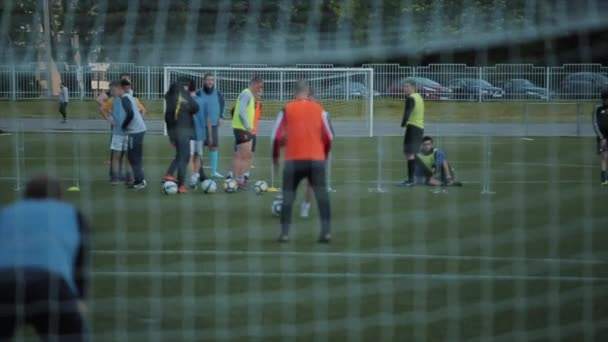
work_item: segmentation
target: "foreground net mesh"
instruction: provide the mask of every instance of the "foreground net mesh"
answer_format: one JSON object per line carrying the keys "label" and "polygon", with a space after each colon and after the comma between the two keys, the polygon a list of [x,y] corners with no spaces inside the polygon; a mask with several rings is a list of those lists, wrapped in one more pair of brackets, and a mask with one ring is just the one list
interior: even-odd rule
{"label": "foreground net mesh", "polygon": [[[603,341],[608,339],[608,323],[604,306],[608,298],[606,190],[599,185],[599,164],[590,114],[608,77],[606,66],[591,64],[607,45],[596,35],[606,31],[606,1],[407,0],[393,1],[242,1],[238,0],[125,2],[95,1],[5,1],[0,6],[0,147],[0,204],[18,199],[28,177],[43,172],[61,176],[65,187],[77,187],[79,192],[66,192],[66,200],[81,208],[94,227],[88,315],[93,341],[312,340],[479,341],[568,340]],[[254,75],[264,79],[263,114],[251,178],[282,186],[271,165],[269,137],[274,117],[292,94],[297,79],[309,79],[316,98],[331,114],[337,137],[329,164],[335,240],[328,246],[317,245],[318,215],[314,202],[309,219],[299,218],[304,192],[300,189],[294,212],[294,230],[290,244],[277,245],[278,219],[270,212],[275,193],[224,193],[219,178],[217,194],[205,194],[199,189],[182,196],[168,196],[161,193],[160,181],[175,151],[163,133],[163,95],[170,83],[185,75],[201,84],[205,73],[213,74],[229,108]],[[109,125],[100,119],[94,99],[124,73],[130,74],[135,94],[147,106],[144,163],[148,189],[136,192],[108,184]],[[397,187],[407,177],[401,123],[406,79],[415,80],[427,106],[425,131],[445,153],[463,187]],[[220,173],[228,171],[235,146],[229,120],[220,126]],[[70,91],[68,123],[60,124],[55,96],[62,79]],[[18,329],[16,341],[33,341],[33,329]],[[574,32],[567,44],[553,45],[560,37]],[[209,168],[209,150],[204,150],[204,166]],[[419,62],[431,54],[435,65]],[[7,309],[0,305],[0,328]],[[494,48],[503,48],[506,52],[493,57]],[[455,58],[462,51],[470,51],[469,56]]]}

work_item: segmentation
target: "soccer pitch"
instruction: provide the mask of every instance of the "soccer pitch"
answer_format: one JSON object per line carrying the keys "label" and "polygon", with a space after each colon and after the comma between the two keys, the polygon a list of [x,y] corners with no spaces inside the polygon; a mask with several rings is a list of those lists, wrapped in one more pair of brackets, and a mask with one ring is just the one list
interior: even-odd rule
{"label": "soccer pitch", "polygon": [[[434,341],[443,340],[608,340],[608,242],[607,188],[600,188],[594,138],[538,138],[531,140],[507,137],[491,138],[491,164],[485,158],[482,137],[440,137],[435,143],[447,152],[465,186],[439,192],[427,187],[399,188],[395,185],[406,176],[400,137],[336,139],[331,168],[333,219],[333,240],[329,246],[315,244],[319,225],[315,207],[307,220],[297,217],[299,206],[295,206],[293,239],[287,244],[277,244],[278,220],[269,211],[274,194],[255,195],[252,190],[235,194],[191,192],[182,196],[162,196],[159,181],[174,153],[164,136],[149,134],[145,139],[144,161],[148,188],[142,192],[108,185],[107,165],[109,134],[80,133],[76,137],[80,148],[75,169],[72,133],[25,133],[23,149],[15,149],[16,134],[0,135],[0,163],[0,205],[16,200],[17,164],[21,178],[42,171],[63,176],[66,187],[73,184],[77,168],[80,192],[67,193],[67,199],[84,210],[93,228],[93,252],[89,315],[95,341],[242,340],[247,339],[321,341],[362,340]],[[252,178],[270,181],[269,138],[260,138]],[[381,167],[383,194],[367,191],[376,186],[378,143],[383,151]],[[227,169],[233,139],[221,139],[221,168]],[[482,179],[490,175],[492,195],[481,195]]]}

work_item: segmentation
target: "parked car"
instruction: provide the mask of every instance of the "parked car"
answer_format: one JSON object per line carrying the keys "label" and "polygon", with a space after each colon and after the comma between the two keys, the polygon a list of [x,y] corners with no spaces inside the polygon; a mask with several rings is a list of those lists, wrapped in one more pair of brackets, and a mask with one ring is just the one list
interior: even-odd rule
{"label": "parked car", "polygon": [[602,74],[587,72],[580,72],[567,75],[562,81],[559,88],[560,96],[564,98],[577,99],[585,99],[598,98],[600,93],[604,89],[608,89],[608,77]]}
{"label": "parked car", "polygon": [[329,86],[326,88],[319,87],[320,89],[315,91],[315,87],[313,86],[314,95],[320,98],[329,99],[343,99],[347,97],[354,98],[366,98],[370,96],[370,92],[374,96],[378,96],[381,94],[379,92],[374,90],[373,92],[368,89],[367,86],[362,83],[358,82],[341,82]]}
{"label": "parked car", "polygon": [[459,99],[478,99],[480,96],[484,99],[499,99],[503,98],[504,93],[503,89],[494,86],[485,80],[474,78],[458,78],[450,81],[449,88],[453,90],[454,98]]}
{"label": "parked car", "polygon": [[433,80],[422,77],[409,77],[399,81],[394,84],[389,86],[386,91],[386,95],[391,96],[404,97],[406,94],[404,88],[406,83],[412,81],[416,83],[418,93],[426,99],[431,100],[445,100],[449,99],[452,93],[451,89],[443,86]]}
{"label": "parked car", "polygon": [[542,87],[538,87],[530,81],[526,79],[511,79],[497,84],[505,91],[504,97],[510,99],[539,99],[546,100],[548,97],[547,89]]}

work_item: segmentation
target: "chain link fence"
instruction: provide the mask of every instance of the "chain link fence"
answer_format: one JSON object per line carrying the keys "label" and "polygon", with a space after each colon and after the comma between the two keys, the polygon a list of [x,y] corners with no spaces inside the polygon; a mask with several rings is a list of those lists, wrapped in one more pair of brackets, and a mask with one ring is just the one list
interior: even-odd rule
{"label": "chain link fence", "polygon": [[[601,90],[608,89],[608,67],[598,64],[570,64],[557,67],[547,67],[528,64],[501,64],[485,67],[470,66],[462,64],[432,64],[425,66],[404,66],[396,64],[365,64],[361,67],[374,69],[374,89],[370,91],[387,98],[405,98],[404,85],[408,79],[416,82],[420,93],[428,100],[445,101],[534,101],[545,102],[598,99]],[[107,89],[110,81],[118,78],[123,74],[130,75],[134,88],[141,99],[161,99],[163,95],[163,66],[149,66],[124,63],[78,65],[58,64],[49,73],[44,64],[36,63],[14,65],[0,65],[0,100],[45,99],[58,91],[58,84],[54,83],[53,91],[49,91],[49,78],[55,83],[62,79],[70,91],[72,98],[91,99],[101,92]],[[332,68],[332,64],[301,64],[295,68]],[[264,68],[268,65],[257,64],[255,65],[231,65],[231,67]],[[190,67],[202,66],[197,64],[180,64],[171,66]]]}

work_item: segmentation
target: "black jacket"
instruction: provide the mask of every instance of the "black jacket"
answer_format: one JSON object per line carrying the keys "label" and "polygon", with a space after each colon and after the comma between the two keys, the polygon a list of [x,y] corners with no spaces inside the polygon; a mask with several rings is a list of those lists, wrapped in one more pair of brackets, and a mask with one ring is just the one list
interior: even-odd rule
{"label": "black jacket", "polygon": [[199,111],[199,106],[189,93],[185,90],[181,84],[174,83],[165,95],[166,106],[165,115],[165,120],[169,134],[171,138],[184,137],[194,137],[195,133],[193,115]]}

